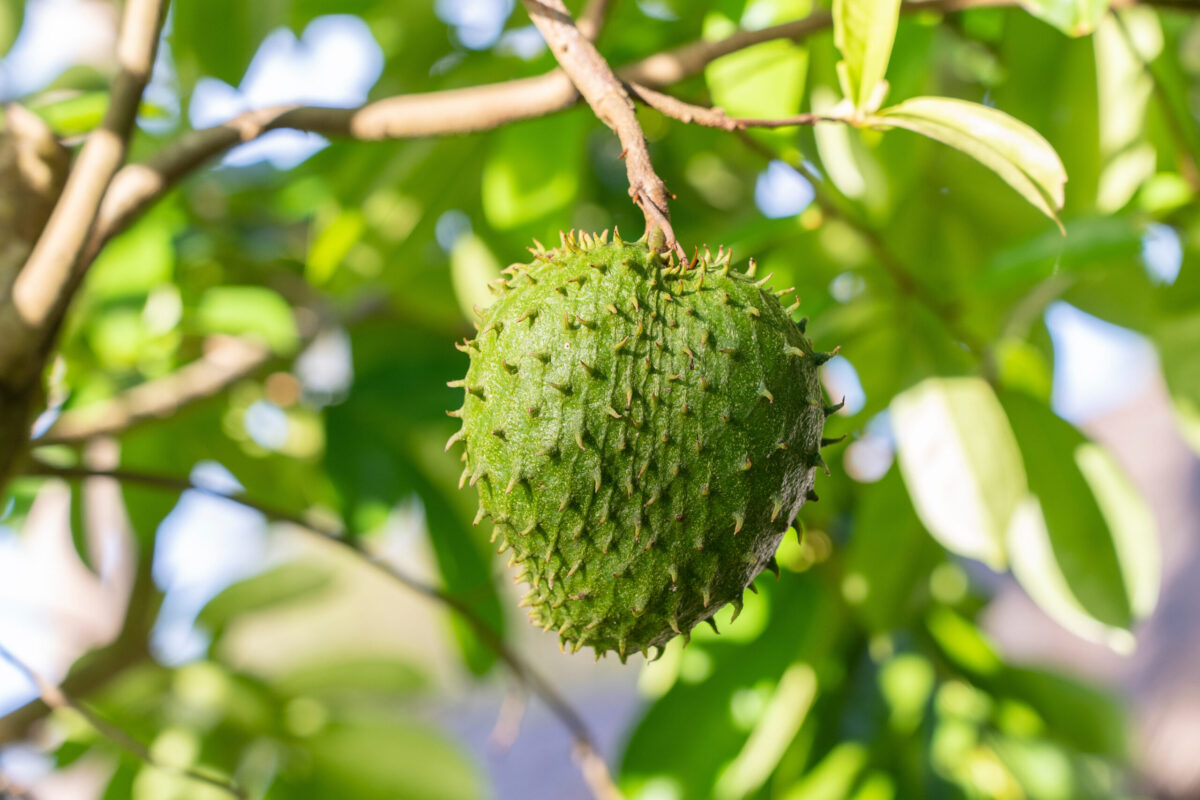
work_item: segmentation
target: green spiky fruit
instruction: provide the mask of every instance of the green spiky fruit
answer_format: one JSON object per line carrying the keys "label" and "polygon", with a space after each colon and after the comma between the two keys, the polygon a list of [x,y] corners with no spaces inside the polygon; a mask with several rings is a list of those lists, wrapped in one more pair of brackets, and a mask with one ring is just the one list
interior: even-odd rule
{"label": "green spiky fruit", "polygon": [[564,237],[561,250],[537,249],[531,265],[512,265],[497,288],[501,298],[481,314],[478,335],[462,346],[472,360],[465,379],[451,384],[465,389],[461,431],[450,441],[466,441],[462,481],[479,491],[479,517],[491,519],[501,552],[511,549],[518,580],[532,587],[524,602],[534,622],[559,632],[564,645],[625,654],[663,645],[732,602],[740,609],[743,591],[764,568],[775,568],[773,554],[801,506],[812,493],[826,415],[816,369],[829,355],[817,353],[764,280],[732,270],[726,252],[681,263],[652,251],[643,243],[586,235]]}

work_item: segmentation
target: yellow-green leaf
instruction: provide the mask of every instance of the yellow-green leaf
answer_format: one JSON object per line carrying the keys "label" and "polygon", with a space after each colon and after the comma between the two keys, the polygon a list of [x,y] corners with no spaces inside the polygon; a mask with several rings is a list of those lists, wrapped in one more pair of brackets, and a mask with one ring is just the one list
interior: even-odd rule
{"label": "yellow-green leaf", "polygon": [[1061,226],[1057,214],[1064,201],[1064,187],[1067,176],[1060,158],[1051,145],[1035,130],[1007,114],[986,106],[957,99],[937,97],[916,97],[881,111],[867,121],[874,127],[899,127],[933,138],[966,153],[994,171],[1029,202]]}
{"label": "yellow-green leaf", "polygon": [[1057,28],[1069,36],[1083,36],[1092,32],[1108,10],[1112,0],[1025,0],[1021,3],[1030,13]]}
{"label": "yellow-green leaf", "polygon": [[928,379],[893,399],[891,410],[901,472],[917,513],[930,533],[950,551],[1002,568],[1005,563],[1005,535],[1014,509],[1027,490],[1025,473],[1017,444],[1003,410],[990,386],[980,378]]}
{"label": "yellow-green leaf", "polygon": [[834,0],[832,8],[835,43],[844,58],[837,66],[838,77],[844,94],[857,108],[871,111],[878,107],[882,99],[878,88],[885,75],[895,36],[901,0]]}

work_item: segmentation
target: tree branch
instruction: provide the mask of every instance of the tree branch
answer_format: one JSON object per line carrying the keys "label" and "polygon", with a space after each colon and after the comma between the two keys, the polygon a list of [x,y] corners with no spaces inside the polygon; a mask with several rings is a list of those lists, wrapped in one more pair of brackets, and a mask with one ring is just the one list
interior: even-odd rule
{"label": "tree branch", "polygon": [[36,688],[43,703],[52,710],[71,709],[80,715],[104,738],[149,766],[214,787],[236,798],[245,798],[244,792],[230,781],[190,768],[182,768],[163,762],[155,757],[146,746],[122,729],[106,720],[87,705],[70,696],[59,686],[39,674],[2,644],[0,644],[0,659],[5,660],[25,676]]}
{"label": "tree branch", "polygon": [[65,411],[33,445],[76,444],[101,436],[120,434],[146,423],[171,417],[189,407],[222,393],[240,381],[255,375],[269,366],[302,352],[325,330],[335,326],[350,327],[362,321],[388,313],[390,309],[378,296],[368,296],[341,313],[320,310],[311,298],[288,297],[294,307],[304,307],[313,313],[295,316],[300,339],[293,353],[280,356],[255,338],[215,335],[205,339],[203,356],[168,374],[131,387],[107,399]]}
{"label": "tree branch", "polygon": [[[121,629],[112,642],[80,659],[62,682],[61,688],[73,697],[84,697],[101,688],[129,668],[149,659],[148,639],[162,599],[153,577],[153,558],[140,558],[137,563]],[[30,727],[49,713],[50,708],[39,698],[0,717],[0,746],[27,738]]]}
{"label": "tree branch", "polygon": [[543,700],[571,735],[584,777],[597,800],[619,800],[622,796],[613,783],[606,764],[598,754],[591,732],[581,716],[557,690],[508,646],[468,604],[440,588],[423,582],[375,557],[359,541],[345,537],[345,531],[310,521],[293,513],[250,498],[230,495],[182,478],[119,469],[109,470],[80,467],[57,467],[35,462],[25,472],[29,475],[77,480],[95,477],[105,477],[171,492],[191,491],[229,501],[257,511],[269,520],[290,524],[319,538],[333,542],[355,553],[370,566],[409,589],[447,607],[459,615],[476,632],[487,647],[501,659],[527,688]]}
{"label": "tree branch", "polygon": [[[276,129],[286,128],[366,141],[461,134],[489,130],[512,122],[562,111],[577,103],[579,95],[563,71],[556,69],[540,76],[466,88],[391,97],[355,109],[285,106],[247,112],[224,124],[186,134],[145,163],[126,166],[117,173],[103,201],[95,227],[85,247],[81,269],[85,269],[104,244],[185,177],[227,149]],[[712,61],[742,49],[777,39],[801,40],[832,26],[830,14],[821,10],[801,19],[757,30],[741,30],[719,41],[698,40],[642,59],[617,70],[620,80],[650,89],[660,89],[699,73]],[[971,8],[1015,6],[1019,0],[911,0],[901,5],[902,14],[922,11],[947,13]],[[1194,0],[1141,0],[1142,4],[1169,8],[1186,6]],[[1135,0],[1115,0],[1114,7],[1132,5]],[[606,3],[594,0],[590,8],[602,8]]]}
{"label": "tree branch", "polygon": [[[87,263],[81,257],[105,193],[125,157],[141,97],[152,70],[167,0],[126,0],[117,41],[119,71],[111,87],[108,108],[99,127],[88,136],[49,219],[12,288],[11,307],[5,306],[7,335],[18,331],[24,340],[39,339],[31,349],[40,350],[51,338]],[[0,371],[10,377],[14,371],[40,371],[42,361],[19,348],[7,347],[0,352],[7,357]]]}
{"label": "tree branch", "polygon": [[171,416],[183,408],[217,395],[239,381],[252,375],[274,359],[274,355],[269,347],[253,339],[227,336],[213,336],[206,343],[204,354],[198,359],[165,376],[133,387],[107,400],[64,412],[45,434],[33,443],[39,445],[76,443],[99,436],[124,432],[142,423]]}
{"label": "tree branch", "polygon": [[592,43],[580,32],[562,0],[522,0],[534,24],[542,34],[560,65],[599,119],[616,133],[622,145],[629,183],[629,194],[644,214],[648,239],[654,242],[656,230],[662,233],[665,248],[672,249],[678,246],[670,221],[668,202],[669,194],[663,181],[654,170],[645,136],[637,119],[635,107],[624,86]]}
{"label": "tree branch", "polygon": [[[571,107],[580,99],[577,91],[561,68],[542,75],[467,88],[394,96],[352,110],[302,106],[283,106],[245,112],[224,124],[186,134],[144,163],[126,166],[117,174],[103,202],[97,224],[87,248],[89,258],[182,179],[228,149],[279,128],[313,132],[332,137],[374,140],[452,135],[490,130],[508,123],[555,113]],[[694,42],[641,59],[617,70],[617,77],[642,89],[660,89],[699,73],[713,60],[756,44],[779,39],[803,39],[832,25],[829,13],[819,12],[803,19],[753,31],[740,31],[723,40]],[[1011,5],[1014,0],[990,0],[996,5]]]}

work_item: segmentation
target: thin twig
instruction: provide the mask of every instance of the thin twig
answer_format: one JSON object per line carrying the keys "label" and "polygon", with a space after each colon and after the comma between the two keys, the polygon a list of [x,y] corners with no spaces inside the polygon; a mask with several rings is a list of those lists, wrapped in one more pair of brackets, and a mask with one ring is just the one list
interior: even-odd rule
{"label": "thin twig", "polygon": [[815,125],[822,122],[853,123],[849,118],[810,113],[799,114],[785,118],[771,119],[731,118],[720,108],[695,105],[642,85],[630,83],[626,85],[632,97],[666,116],[684,123],[704,126],[732,132],[755,128],[771,129]]}
{"label": "thin twig", "polygon": [[246,798],[245,792],[231,781],[190,768],[178,767],[158,760],[147,747],[127,732],[105,719],[86,704],[70,696],[58,685],[50,681],[29,666],[4,645],[0,643],[0,658],[6,661],[23,674],[36,688],[41,699],[47,707],[57,710],[70,709],[82,716],[101,736],[147,765],[175,775],[212,786],[236,798]]}
{"label": "thin twig", "polygon": [[104,477],[172,492],[191,491],[232,502],[257,511],[269,520],[289,524],[313,535],[346,548],[360,557],[370,566],[409,589],[449,608],[464,620],[496,656],[500,658],[526,687],[544,701],[572,736],[583,774],[597,800],[614,800],[621,797],[602,758],[598,754],[593,736],[583,718],[557,690],[509,647],[475,611],[461,599],[437,587],[419,580],[374,556],[359,541],[345,536],[345,531],[306,519],[296,514],[247,497],[227,494],[184,478],[120,469],[105,470],[82,467],[58,467],[33,461],[24,472],[28,475],[76,480]]}
{"label": "thin twig", "polygon": [[[563,71],[558,68],[542,75],[471,87],[388,97],[353,110],[305,106],[285,106],[248,111],[224,124],[184,134],[144,163],[128,165],[117,174],[105,198],[96,227],[86,249],[85,261],[90,261],[101,247],[188,175],[228,149],[274,130],[285,128],[366,141],[453,135],[490,130],[512,122],[564,111],[578,102],[579,95]],[[829,28],[833,20],[828,12],[818,11],[804,18],[756,30],[740,30],[719,41],[698,40],[641,59],[616,70],[621,81],[650,89],[662,89],[695,75],[718,58],[764,42],[785,39],[799,41]],[[901,13],[950,12],[971,8],[1015,6],[1019,0],[927,0],[903,3]],[[1171,0],[1141,0],[1146,5],[1170,7],[1178,4]],[[1129,5],[1132,0],[1121,0],[1113,5]]]}
{"label": "thin twig", "polygon": [[648,239],[655,242],[654,231],[660,232],[664,240],[661,246],[666,249],[680,248],[671,225],[668,203],[669,194],[663,181],[654,170],[645,136],[637,119],[635,106],[624,86],[603,57],[577,27],[562,0],[522,0],[533,22],[545,39],[558,62],[598,118],[616,133],[621,143],[628,177],[630,196],[644,214]]}
{"label": "thin twig", "polygon": [[[14,284],[11,297],[10,326],[33,334],[40,344],[52,336],[86,264],[81,257],[107,188],[124,160],[142,95],[151,74],[165,12],[166,0],[126,0],[117,41],[119,71],[111,86],[107,111],[99,127],[88,136],[47,223]],[[4,348],[4,352],[22,359],[22,363],[2,365],[6,375],[11,368],[40,367],[40,362],[15,348]]]}

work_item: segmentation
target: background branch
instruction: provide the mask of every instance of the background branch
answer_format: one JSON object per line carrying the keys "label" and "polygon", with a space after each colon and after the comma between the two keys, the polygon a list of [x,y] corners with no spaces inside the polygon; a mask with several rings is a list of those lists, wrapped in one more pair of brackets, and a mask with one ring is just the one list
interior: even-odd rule
{"label": "background branch", "polygon": [[522,0],[534,24],[541,33],[564,71],[600,120],[616,133],[622,145],[629,183],[629,194],[644,213],[647,236],[654,242],[654,230],[661,231],[667,248],[677,247],[676,237],[670,223],[667,188],[654,169],[645,136],[637,119],[635,107],[624,86],[590,40],[580,32],[562,0]]}
{"label": "background branch", "polygon": [[232,502],[257,511],[269,520],[289,524],[320,538],[347,548],[365,561],[368,565],[409,589],[447,607],[462,617],[488,648],[500,658],[529,690],[542,699],[571,735],[582,773],[596,800],[618,800],[622,797],[612,780],[607,766],[597,750],[593,736],[583,718],[557,690],[505,643],[475,611],[462,600],[435,586],[423,582],[375,557],[359,541],[346,537],[344,531],[313,522],[293,513],[250,498],[229,495],[183,478],[118,469],[111,470],[82,467],[57,467],[35,462],[25,472],[29,475],[77,480],[98,477],[104,477],[172,492],[192,491]]}
{"label": "background branch", "polygon": [[[152,558],[141,558],[137,564],[121,630],[110,644],[91,653],[86,658],[81,659],[61,683],[61,688],[72,697],[84,697],[100,689],[128,669],[149,659],[148,638],[159,608],[160,598],[152,573]],[[37,699],[0,717],[0,746],[27,738],[32,726],[52,710],[41,699]]]}
{"label": "background branch", "polygon": [[[45,227],[14,284],[9,304],[5,304],[0,326],[6,336],[18,335],[17,343],[33,341],[35,349],[47,347],[86,264],[81,253],[95,221],[106,190],[125,157],[140,101],[152,70],[165,10],[165,0],[126,0],[117,41],[118,73],[110,89],[109,106],[99,127],[88,136]],[[30,358],[26,348],[10,342],[0,352],[0,372],[8,376],[40,372],[41,358]]]}
{"label": "background branch", "polygon": [[[580,96],[561,68],[541,75],[472,87],[388,97],[351,110],[304,106],[282,106],[246,112],[224,124],[185,134],[144,163],[126,166],[116,175],[102,205],[96,228],[86,246],[85,262],[92,260],[102,246],[181,180],[228,149],[273,130],[285,128],[317,133],[330,137],[375,140],[451,135],[490,130],[515,121],[547,115],[572,107]],[[659,90],[697,74],[715,59],[764,42],[782,39],[800,40],[831,28],[832,17],[823,10],[794,21],[755,30],[742,30],[718,41],[698,40],[652,55],[615,70],[619,79],[640,89]],[[951,12],[970,7],[1004,7],[1017,5],[1016,0],[928,0],[903,3],[901,12],[934,11]],[[608,4],[594,0],[585,11],[594,20]],[[1170,0],[1149,0],[1156,5]]]}
{"label": "background branch", "polygon": [[[94,258],[100,248],[182,179],[228,149],[277,129],[295,129],[333,137],[372,140],[450,135],[490,130],[508,123],[558,112],[574,106],[580,96],[563,70],[555,69],[543,75],[466,88],[388,97],[353,110],[302,106],[280,106],[243,113],[225,124],[185,134],[144,163],[126,166],[116,175],[102,205],[96,228],[87,246],[87,259]],[[710,61],[756,44],[783,38],[801,39],[831,26],[829,14],[821,13],[800,20],[753,31],[741,31],[718,42],[700,40],[645,58],[617,70],[619,79],[646,89],[662,88],[701,72]],[[994,0],[996,5],[1009,5],[1013,0]]]}
{"label": "background branch", "polygon": [[38,673],[2,644],[0,644],[0,658],[8,662],[28,679],[36,688],[43,703],[51,710],[71,709],[80,715],[104,738],[149,766],[217,788],[236,798],[245,798],[244,792],[233,783],[218,777],[190,768],[182,768],[163,762],[155,757],[145,745],[119,727],[108,721],[88,706],[71,696],[59,686]]}
{"label": "background branch", "polygon": [[204,353],[200,358],[163,377],[140,384],[103,401],[64,412],[43,436],[34,441],[35,445],[76,443],[98,436],[124,432],[148,421],[169,417],[186,407],[219,394],[239,381],[252,375],[274,359],[274,354],[269,347],[254,339],[228,336],[213,336],[206,341]]}

